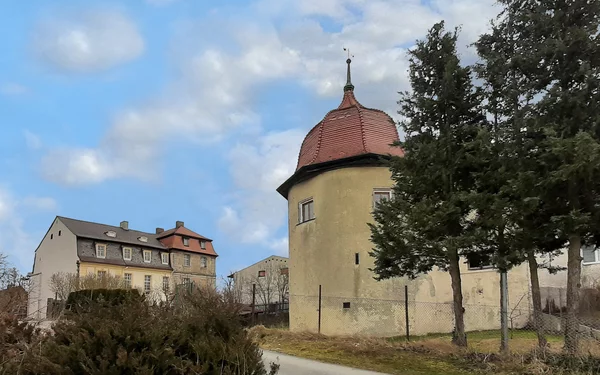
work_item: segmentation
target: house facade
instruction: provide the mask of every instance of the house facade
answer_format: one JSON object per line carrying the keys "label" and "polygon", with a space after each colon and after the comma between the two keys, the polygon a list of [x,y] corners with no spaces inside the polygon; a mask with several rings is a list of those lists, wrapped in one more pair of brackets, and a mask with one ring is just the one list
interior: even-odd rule
{"label": "house facade", "polygon": [[[348,79],[340,106],[329,112],[307,135],[302,144],[295,173],[278,188],[278,192],[288,200],[290,300],[290,329],[294,331],[318,331],[325,334],[364,334],[384,336],[394,336],[405,333],[407,300],[411,333],[451,332],[453,328],[452,291],[449,273],[436,270],[412,280],[401,278],[380,281],[374,280],[374,260],[369,254],[373,247],[367,222],[373,222],[372,211],[377,202],[391,198],[393,182],[386,162],[392,155],[403,156],[403,150],[389,145],[400,139],[394,121],[382,111],[365,107],[356,99],[350,77],[350,60],[348,60]],[[500,299],[499,274],[481,260],[461,261],[462,288],[465,308],[465,324],[467,330],[495,329],[499,327],[500,317],[499,303]],[[513,326],[523,325],[528,321],[531,304],[528,267],[522,265],[509,272],[509,308]]]}
{"label": "house facade", "polygon": [[241,303],[247,304],[251,304],[253,300],[253,289],[255,294],[255,304],[260,305],[288,303],[289,297],[289,276],[288,258],[279,256],[270,256],[255,263],[243,269],[230,274],[228,277],[233,280],[235,292]]}
{"label": "house facade", "polygon": [[[56,217],[36,250],[33,269],[30,275],[30,289],[28,307],[28,317],[37,320],[45,318],[49,299],[57,298],[52,290],[51,279],[54,274],[75,274],[82,278],[91,276],[101,279],[106,276],[112,276],[121,279],[125,287],[136,288],[150,297],[156,299],[163,299],[173,291],[174,286],[183,282],[200,281],[197,285],[212,288],[216,287],[215,261],[217,256],[212,245],[212,241],[184,227],[184,223],[178,221],[175,228],[167,231],[158,228],[154,234],[130,229],[127,221],[121,222],[119,226],[114,226],[61,217]],[[174,264],[179,258],[192,259],[207,267],[182,267],[187,273],[188,277],[182,279],[179,265]],[[190,238],[203,238],[206,243],[203,249],[198,250],[194,247],[178,246],[178,241],[189,243]],[[206,260],[200,261],[203,256]]]}

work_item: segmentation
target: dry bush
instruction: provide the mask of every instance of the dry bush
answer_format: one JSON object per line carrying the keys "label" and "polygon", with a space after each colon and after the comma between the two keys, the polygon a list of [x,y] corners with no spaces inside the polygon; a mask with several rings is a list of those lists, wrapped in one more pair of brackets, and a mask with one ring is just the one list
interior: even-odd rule
{"label": "dry bush", "polygon": [[[8,347],[10,368],[0,364],[0,373],[15,373],[15,363],[20,374],[153,374],[260,375],[275,374],[277,369],[273,367],[269,373],[263,366],[261,352],[242,327],[236,312],[236,306],[232,306],[218,294],[198,292],[184,295],[176,308],[152,305],[139,298],[129,298],[116,305],[114,300],[95,299],[88,304],[89,308],[66,314],[66,318],[53,326],[54,333],[51,337],[33,333],[30,342],[40,341],[35,348],[26,346],[21,355],[16,355],[14,342]],[[30,366],[18,358],[32,358]]]}

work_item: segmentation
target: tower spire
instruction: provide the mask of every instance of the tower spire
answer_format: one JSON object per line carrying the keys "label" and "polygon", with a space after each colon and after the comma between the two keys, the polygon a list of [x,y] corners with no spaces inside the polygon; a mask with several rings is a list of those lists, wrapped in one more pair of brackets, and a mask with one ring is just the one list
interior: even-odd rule
{"label": "tower spire", "polygon": [[343,49],[348,52],[348,57],[346,61],[347,65],[347,81],[345,86],[344,87],[344,91],[352,91],[354,90],[354,86],[351,81],[351,64],[352,60],[351,59],[350,50],[345,48]]}

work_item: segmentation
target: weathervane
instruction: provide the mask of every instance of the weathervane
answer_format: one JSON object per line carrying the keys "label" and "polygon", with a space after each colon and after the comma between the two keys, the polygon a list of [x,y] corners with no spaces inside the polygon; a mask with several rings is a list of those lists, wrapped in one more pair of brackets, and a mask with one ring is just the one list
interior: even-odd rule
{"label": "weathervane", "polygon": [[354,57],[354,55],[351,55],[350,50],[349,48],[345,48],[344,46],[343,50],[346,51],[347,51],[348,57],[348,59],[350,59]]}

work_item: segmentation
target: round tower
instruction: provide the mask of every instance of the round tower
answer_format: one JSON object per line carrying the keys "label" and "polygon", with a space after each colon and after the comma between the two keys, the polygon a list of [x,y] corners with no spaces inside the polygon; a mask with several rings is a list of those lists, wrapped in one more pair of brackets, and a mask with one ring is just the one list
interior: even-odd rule
{"label": "round tower", "polygon": [[[373,261],[369,254],[373,247],[367,222],[373,222],[372,213],[375,202],[391,197],[392,179],[386,162],[392,155],[403,156],[402,149],[389,146],[400,139],[394,121],[383,111],[364,107],[355,99],[350,70],[351,59],[348,59],[347,81],[340,106],[328,113],[307,135],[302,144],[295,173],[277,189],[288,200],[289,224],[290,329],[338,333],[375,332],[382,326],[397,325],[395,314],[372,312],[374,316],[368,320],[374,327],[365,330],[365,314],[371,314],[368,306],[364,306],[365,299],[387,299],[402,292],[402,287],[396,288],[393,282],[377,282],[372,271]],[[323,295],[319,325],[319,286]],[[352,328],[355,321],[362,321],[362,327]]]}

